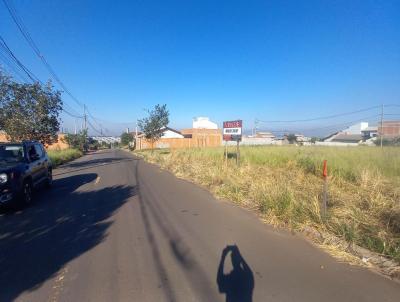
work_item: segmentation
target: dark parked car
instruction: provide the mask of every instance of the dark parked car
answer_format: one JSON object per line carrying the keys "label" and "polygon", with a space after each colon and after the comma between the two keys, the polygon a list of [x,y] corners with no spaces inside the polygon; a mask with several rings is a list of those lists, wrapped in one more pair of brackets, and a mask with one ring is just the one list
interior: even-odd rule
{"label": "dark parked car", "polygon": [[21,143],[0,143],[0,206],[17,203],[28,204],[32,201],[32,191],[40,185],[52,186],[52,164],[42,144],[34,141],[25,141]]}

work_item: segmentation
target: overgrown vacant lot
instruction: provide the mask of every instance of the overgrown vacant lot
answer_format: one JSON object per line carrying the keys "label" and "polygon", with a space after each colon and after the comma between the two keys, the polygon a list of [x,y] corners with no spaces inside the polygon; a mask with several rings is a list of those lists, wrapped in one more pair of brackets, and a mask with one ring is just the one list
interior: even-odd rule
{"label": "overgrown vacant lot", "polygon": [[66,149],[64,150],[48,150],[47,152],[53,164],[53,167],[55,167],[66,162],[73,160],[82,156],[82,152],[76,149]]}
{"label": "overgrown vacant lot", "polygon": [[[245,206],[258,210],[268,222],[277,225],[284,225],[299,231],[308,225],[326,233],[331,233],[351,243],[357,244],[379,253],[390,256],[400,263],[400,148],[355,147],[349,148],[278,146],[262,147],[241,147],[241,166],[236,168],[233,148],[229,150],[230,158],[226,166],[224,160],[224,148],[204,149],[162,150],[140,152],[148,161],[157,163],[181,177],[189,179],[208,188],[218,197],[228,199]],[[323,220],[320,214],[323,193],[322,167],[324,158],[328,161],[329,179],[329,200],[327,217]]]}

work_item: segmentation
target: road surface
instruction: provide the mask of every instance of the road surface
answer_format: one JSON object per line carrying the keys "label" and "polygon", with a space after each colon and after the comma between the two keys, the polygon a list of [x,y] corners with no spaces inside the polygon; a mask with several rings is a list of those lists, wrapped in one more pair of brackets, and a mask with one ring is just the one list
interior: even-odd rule
{"label": "road surface", "polygon": [[35,204],[17,213],[8,213],[0,215],[0,301],[164,301],[339,301],[400,301],[400,285],[365,269],[339,263],[298,236],[274,229],[260,222],[256,215],[226,202],[216,200],[205,190],[142,161],[124,151],[108,150],[85,156],[54,171],[55,177],[53,190],[37,192]]}

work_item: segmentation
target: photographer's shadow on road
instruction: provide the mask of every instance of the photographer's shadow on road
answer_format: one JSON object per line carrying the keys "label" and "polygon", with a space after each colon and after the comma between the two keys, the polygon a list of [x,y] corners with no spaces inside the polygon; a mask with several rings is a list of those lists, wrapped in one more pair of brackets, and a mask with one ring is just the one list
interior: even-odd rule
{"label": "photographer's shadow on road", "polygon": [[[221,258],[218,269],[217,277],[217,281],[219,292],[226,294],[226,302],[252,302],[252,298],[254,286],[254,277],[251,269],[242,256],[237,245],[226,246],[222,252]],[[233,270],[226,274],[224,273],[225,259],[229,253],[230,253]]]}

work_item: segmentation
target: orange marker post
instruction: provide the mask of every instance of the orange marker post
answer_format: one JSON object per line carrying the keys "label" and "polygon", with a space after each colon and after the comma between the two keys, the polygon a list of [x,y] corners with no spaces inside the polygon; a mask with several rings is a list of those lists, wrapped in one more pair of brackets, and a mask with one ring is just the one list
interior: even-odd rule
{"label": "orange marker post", "polygon": [[323,173],[322,173],[324,180],[324,184],[323,201],[323,216],[324,220],[326,218],[327,210],[327,197],[328,183],[327,185],[328,173],[327,160],[324,160],[323,163]]}

